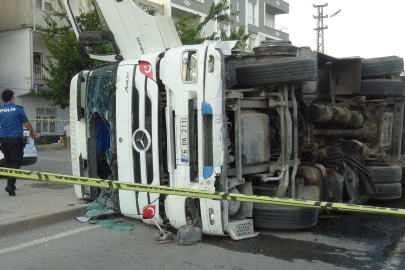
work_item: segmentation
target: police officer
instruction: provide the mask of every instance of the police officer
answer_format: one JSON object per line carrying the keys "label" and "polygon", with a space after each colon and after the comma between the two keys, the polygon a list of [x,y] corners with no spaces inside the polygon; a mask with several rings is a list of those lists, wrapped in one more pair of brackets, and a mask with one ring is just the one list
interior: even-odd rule
{"label": "police officer", "polygon": [[[8,168],[19,169],[23,158],[24,145],[23,140],[23,124],[30,132],[30,137],[34,139],[35,135],[32,125],[27,118],[23,108],[14,104],[14,92],[11,90],[4,90],[1,95],[2,99],[5,103],[4,106],[0,107],[0,139],[1,147],[0,149],[4,154],[6,166]],[[9,194],[11,196],[16,196],[15,189],[16,177],[7,177],[7,185],[5,189]]]}

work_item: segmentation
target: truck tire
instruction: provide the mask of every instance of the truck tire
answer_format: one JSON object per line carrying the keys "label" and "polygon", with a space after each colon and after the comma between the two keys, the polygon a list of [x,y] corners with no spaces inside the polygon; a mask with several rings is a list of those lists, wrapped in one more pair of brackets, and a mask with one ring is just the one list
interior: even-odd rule
{"label": "truck tire", "polygon": [[375,193],[370,196],[370,200],[393,200],[401,198],[402,192],[402,187],[401,183],[374,183],[375,186],[377,190],[377,193]]}
{"label": "truck tire", "polygon": [[316,59],[312,58],[302,57],[297,58],[295,57],[288,58],[266,59],[257,61],[257,62],[242,66],[236,68],[236,78],[239,86],[247,87],[251,87],[276,83],[284,83],[309,80],[315,80],[317,76]]}
{"label": "truck tire", "polygon": [[396,97],[405,95],[405,91],[404,84],[401,80],[381,79],[372,79],[368,80],[361,80],[361,88],[360,95],[363,95],[367,97]]}
{"label": "truck tire", "polygon": [[276,57],[296,57],[297,55],[298,48],[294,46],[283,44],[277,45],[279,44],[272,46],[261,46],[253,48],[254,54],[257,60],[266,59]]}
{"label": "truck tire", "polygon": [[318,217],[318,209],[314,208],[310,208],[298,207],[275,205],[263,204],[258,204],[254,203],[253,208],[253,213],[252,217],[255,227],[266,229],[302,229],[311,227],[316,225]]}
{"label": "truck tire", "polygon": [[392,56],[388,57],[383,57],[366,59],[362,59],[361,62],[362,67],[361,68],[361,78],[368,78],[372,77],[388,75],[397,74],[401,73],[404,69],[404,63],[403,59],[397,56]]}
{"label": "truck tire", "polygon": [[367,166],[367,168],[372,174],[371,176],[373,183],[395,183],[400,181],[402,177],[402,169],[400,166],[394,165],[392,166]]}

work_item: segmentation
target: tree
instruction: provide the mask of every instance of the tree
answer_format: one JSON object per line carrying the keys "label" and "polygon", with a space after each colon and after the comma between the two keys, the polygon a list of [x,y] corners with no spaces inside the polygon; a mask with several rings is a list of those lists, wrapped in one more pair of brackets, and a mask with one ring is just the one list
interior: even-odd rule
{"label": "tree", "polygon": [[[46,85],[50,87],[53,91],[39,93],[38,95],[53,101],[53,105],[59,105],[62,109],[69,105],[70,79],[82,70],[99,64],[99,62],[89,58],[83,57],[77,50],[74,45],[77,40],[61,0],[57,0],[63,11],[59,12],[54,10],[44,16],[45,21],[48,27],[44,28],[38,27],[41,32],[41,36],[50,54],[46,57],[48,62],[48,66],[42,65],[45,70],[49,73],[50,77],[44,79]],[[102,29],[99,17],[97,11],[93,8],[86,13],[82,12],[76,19],[81,30],[84,31],[98,31]],[[61,22],[65,22],[64,26],[60,26]]]}
{"label": "tree", "polygon": [[203,29],[209,21],[216,21],[228,23],[235,23],[231,18],[239,13],[239,11],[227,13],[231,8],[231,6],[227,0],[225,0],[216,4],[212,3],[208,14],[202,22],[196,22],[199,17],[197,14],[190,13],[186,16],[180,19],[175,25],[181,41],[183,45],[200,44],[207,40],[240,40],[235,46],[234,49],[246,50],[247,46],[246,41],[249,38],[250,34],[245,34],[245,26],[241,26],[238,30],[231,30],[229,37],[222,26],[220,28],[220,32],[214,32],[209,36],[204,36]]}
{"label": "tree", "polygon": [[[58,0],[58,4],[63,9],[59,12],[54,10],[44,16],[47,27],[37,27],[41,32],[41,36],[50,53],[46,58],[48,62],[47,66],[42,64],[43,68],[49,73],[50,78],[44,78],[46,85],[52,89],[52,91],[39,93],[37,95],[53,101],[53,105],[57,105],[63,108],[69,106],[70,81],[73,76],[84,69],[101,64],[103,62],[87,58],[82,56],[74,46],[77,40],[70,22],[65,8],[61,0]],[[215,32],[209,36],[204,37],[203,27],[211,20],[224,22],[233,23],[231,16],[235,16],[237,12],[226,13],[231,7],[226,0],[216,4],[212,4],[208,15],[201,23],[193,23],[199,16],[190,13],[189,15],[179,20],[175,25],[181,40],[184,45],[191,44],[199,44],[206,40],[241,40],[234,48],[246,49],[246,41],[250,34],[245,34],[245,27],[240,27],[238,31],[232,30],[229,37],[221,26],[219,34]],[[81,31],[99,31],[103,28],[97,10],[94,0],[89,0],[86,7],[82,7],[81,14],[75,18]],[[151,15],[155,15],[157,9],[139,3],[140,8]],[[104,46],[99,48],[93,48],[97,53],[110,52],[108,46]],[[65,22],[64,26],[60,26],[61,22]]]}

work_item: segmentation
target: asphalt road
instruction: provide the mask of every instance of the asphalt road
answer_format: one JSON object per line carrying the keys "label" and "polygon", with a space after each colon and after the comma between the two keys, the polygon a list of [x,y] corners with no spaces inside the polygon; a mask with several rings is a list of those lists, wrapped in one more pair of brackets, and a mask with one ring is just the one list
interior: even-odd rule
{"label": "asphalt road", "polygon": [[[180,246],[173,243],[159,245],[152,239],[157,229],[139,221],[123,218],[124,221],[136,225],[130,234],[116,234],[103,227],[81,223],[71,220],[37,228],[15,234],[11,234],[0,237],[0,269],[160,269],[366,269],[405,269],[405,217],[371,214],[347,213],[334,213],[333,218],[320,219],[317,226],[310,229],[298,231],[262,231],[258,237],[241,241],[234,241],[227,237],[203,236],[202,242],[191,246]],[[53,152],[39,152],[42,159],[49,159],[49,163],[38,168],[29,169],[59,173],[65,173],[69,170],[68,151]],[[405,208],[405,199],[389,203],[369,203],[375,205]]]}

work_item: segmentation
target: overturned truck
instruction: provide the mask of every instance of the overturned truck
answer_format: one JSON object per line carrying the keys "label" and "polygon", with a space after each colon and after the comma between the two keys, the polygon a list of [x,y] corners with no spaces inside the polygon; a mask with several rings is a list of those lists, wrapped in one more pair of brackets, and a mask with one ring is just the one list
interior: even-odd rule
{"label": "overturned truck", "polygon": [[[182,46],[170,19],[163,17],[152,17],[144,13],[130,1],[97,1],[99,10],[107,25],[101,32],[81,32],[76,28],[79,50],[87,56],[111,62],[105,65],[84,70],[74,77],[71,84],[70,108],[73,175],[119,180],[126,182],[202,190],[359,204],[373,200],[389,200],[401,197],[401,167],[395,164],[400,160],[404,109],[404,83],[393,76],[403,71],[403,59],[394,56],[375,59],[362,59],[358,57],[336,58],[304,48],[297,48],[289,42],[264,42],[251,53],[229,51],[229,43],[209,42],[199,45]],[[204,233],[214,235],[228,235],[236,240],[255,236],[254,227],[284,229],[306,228],[317,224],[318,209],[224,201],[120,190],[104,190],[83,186],[74,186],[77,197],[103,200],[125,216],[141,219],[146,223],[153,224],[153,220],[144,218],[146,214],[160,224],[170,223],[175,229],[187,224],[200,227]],[[110,43],[116,52],[111,55],[96,55],[91,53],[91,46]],[[74,1],[65,0],[71,21],[75,25]]]}

